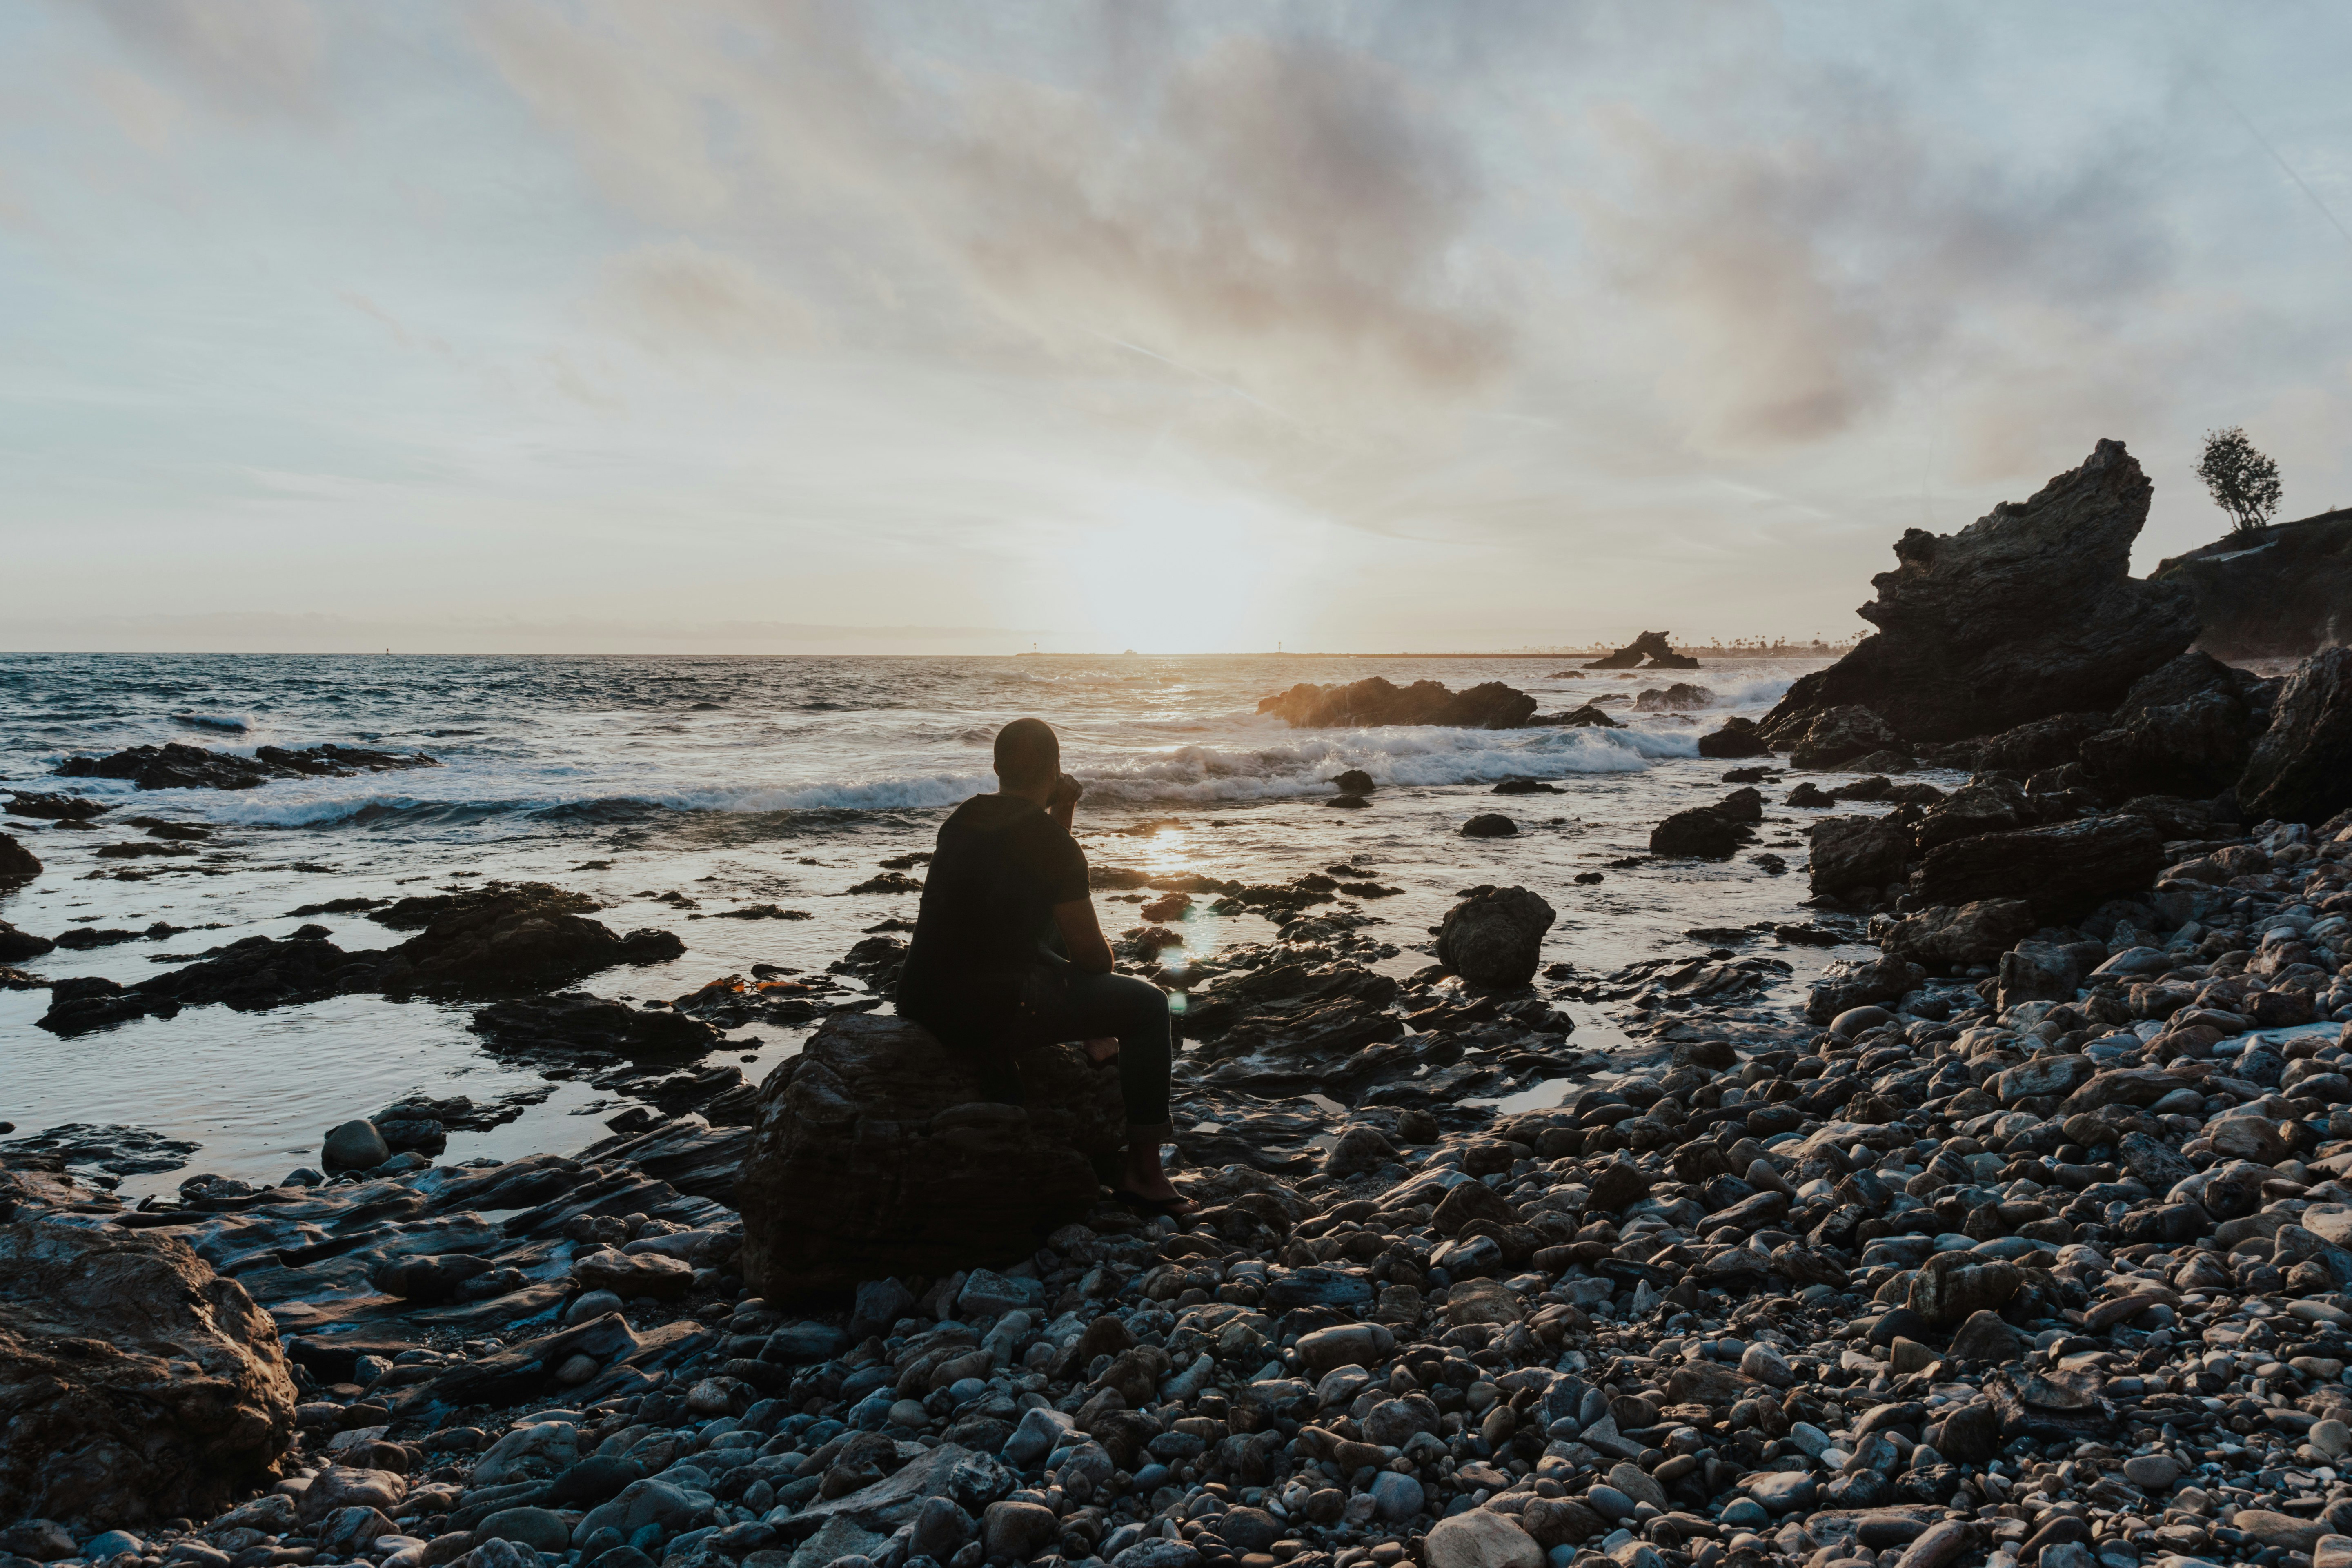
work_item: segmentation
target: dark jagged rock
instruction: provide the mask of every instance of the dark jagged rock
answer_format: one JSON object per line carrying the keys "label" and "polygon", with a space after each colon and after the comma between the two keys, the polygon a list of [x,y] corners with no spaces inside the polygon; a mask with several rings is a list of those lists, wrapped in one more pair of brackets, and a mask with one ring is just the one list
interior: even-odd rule
{"label": "dark jagged rock", "polygon": [[1596,705],[1587,703],[1574,710],[1560,713],[1538,716],[1528,721],[1528,727],[1578,728],[1582,727],[1618,729],[1624,728]]}
{"label": "dark jagged rock", "polygon": [[1114,1156],[1126,1142],[1114,1068],[1095,1066],[1076,1048],[1054,1045],[1023,1053],[1018,1061],[1028,1102],[1025,1108],[984,1101],[970,1065],[909,1021],[867,1015],[836,1015],[761,1085],[755,1136],[736,1186],[744,1221],[743,1276],[770,1301],[790,1301],[849,1291],[862,1281],[892,1276],[942,1276],[962,1267],[1007,1264],[1034,1253],[1046,1233],[1086,1214],[1099,1188],[1095,1162]]}
{"label": "dark jagged rock", "polygon": [[2258,743],[2237,787],[2242,805],[2250,814],[2316,826],[2352,803],[2352,648],[2334,647],[2305,660],[2280,692],[2270,728]]}
{"label": "dark jagged rock", "polygon": [[1707,706],[1714,699],[1714,693],[1708,689],[1692,683],[1677,682],[1662,689],[1649,689],[1637,693],[1634,706],[1638,712],[1677,712]]}
{"label": "dark jagged rock", "polygon": [[55,949],[58,944],[54,941],[22,931],[5,920],[0,920],[0,963],[12,963],[43,955]]}
{"label": "dark jagged rock", "polygon": [[275,778],[308,776],[348,776],[359,773],[439,766],[438,760],[421,754],[403,754],[330,743],[299,750],[264,746],[251,758],[173,742],[161,746],[140,745],[103,757],[70,756],[52,771],[57,776],[109,778],[131,781],[140,790],[194,788],[237,790],[257,787]]}
{"label": "dark jagged rock", "polygon": [[1857,705],[1843,705],[1800,717],[1775,730],[1769,718],[1759,732],[1773,745],[1789,748],[1794,766],[1825,770],[1846,764],[1869,765],[1866,760],[1889,752],[1900,759],[1906,749],[1902,739],[1873,710]]}
{"label": "dark jagged rock", "polygon": [[2236,781],[2268,721],[2271,692],[2261,679],[2223,664],[2200,651],[2189,650],[2136,682],[2107,727],[2082,740],[2077,753],[2089,774],[2111,795],[2167,794],[2201,798],[2215,795]]}
{"label": "dark jagged rock", "polygon": [[1298,963],[1273,963],[1226,977],[1198,996],[1183,1016],[1186,1034],[1201,1039],[1201,1059],[1213,1061],[1269,1052],[1303,1060],[1315,1071],[1370,1044],[1396,1038],[1405,1031],[1402,1021],[1387,1011],[1400,992],[1396,980],[1350,962],[1318,965]]}
{"label": "dark jagged rock", "polygon": [[2083,741],[2111,726],[2113,720],[2105,713],[2067,712],[2020,725],[1980,741],[1951,742],[1945,750],[1955,754],[1929,756],[1938,764],[2029,774],[2077,760]]}
{"label": "dark jagged rock", "polygon": [[1749,836],[1738,822],[1728,819],[1713,807],[1696,807],[1672,814],[1654,828],[1647,843],[1651,854],[1679,858],[1728,858]]}
{"label": "dark jagged rock", "polygon": [[0,1226],[0,1519],[88,1520],[110,1527],[186,1516],[204,1519],[275,1476],[272,1466],[293,1435],[296,1394],[273,1322],[236,1282],[219,1278],[182,1242],[156,1235],[34,1221]]}
{"label": "dark jagged rock", "polygon": [[[406,897],[373,909],[363,903],[356,908],[369,908],[367,919],[395,930],[419,931],[447,916],[468,914],[513,897],[526,898],[543,913],[588,914],[603,907],[591,897],[538,882],[508,883],[490,882],[481,887],[451,893]],[[294,911],[316,913],[321,910]]]}
{"label": "dark jagged rock", "polygon": [[1862,889],[1874,896],[1885,886],[1904,879],[1910,852],[1910,837],[1900,824],[1886,816],[1838,816],[1811,824],[1808,830],[1811,845],[1811,887],[1815,893],[1842,896]]}
{"label": "dark jagged rock", "polygon": [[1987,899],[2022,898],[2031,903],[2038,919],[2049,921],[2084,913],[2108,898],[2147,889],[2163,862],[2161,837],[2151,824],[2137,816],[2117,814],[1958,839],[1927,849],[1911,876],[1911,893],[1921,904],[1963,904]]}
{"label": "dark jagged rock", "polygon": [[1557,917],[1553,908],[1540,897],[1522,888],[1480,889],[1447,911],[1433,945],[1437,961],[1475,985],[1521,986],[1532,980],[1539,962],[1542,941]]}
{"label": "dark jagged rock", "polygon": [[0,883],[29,879],[39,875],[43,868],[41,861],[11,835],[0,832]]}
{"label": "dark jagged rock", "polygon": [[1996,963],[2003,953],[2037,927],[2030,904],[2021,899],[1996,899],[1953,906],[1939,905],[1922,910],[1895,922],[1882,944],[1887,955],[1939,970],[1948,970]]}
{"label": "dark jagged rock", "polygon": [[1760,736],[1759,728],[1755,721],[1740,717],[1727,718],[1721,729],[1701,738],[1698,742],[1698,754],[1705,758],[1731,759],[1768,754],[1769,748]]}
{"label": "dark jagged rock", "polygon": [[310,926],[284,940],[257,935],[226,945],[210,957],[127,987],[95,976],[61,982],[52,988],[50,1009],[37,1023],[53,1033],[69,1037],[145,1016],[173,1016],[182,1007],[218,1003],[244,1012],[320,1000],[351,992],[373,989],[379,960],[375,953],[349,953],[325,939],[324,931]]}
{"label": "dark jagged rock", "polygon": [[1675,653],[1670,646],[1670,633],[1644,631],[1632,643],[1602,658],[1587,662],[1583,668],[1626,669],[1639,667],[1656,668],[1698,668],[1699,661],[1695,658]]}
{"label": "dark jagged rock", "polygon": [[704,1022],[667,1008],[638,1008],[621,1002],[575,991],[553,995],[499,1002],[474,1012],[470,1026],[492,1051],[557,1060],[574,1058],[583,1051],[632,1058],[682,1058],[698,1055],[719,1043],[719,1032]]}
{"label": "dark jagged rock", "polygon": [[1488,838],[1515,837],[1518,828],[1512,818],[1499,813],[1485,813],[1473,816],[1465,822],[1459,831],[1463,837]]}
{"label": "dark jagged rock", "polygon": [[113,808],[108,803],[60,793],[13,791],[10,798],[0,809],[6,814],[37,819],[78,822],[92,819]]}
{"label": "dark jagged rock", "polygon": [[537,884],[523,884],[467,896],[433,916],[416,936],[387,952],[377,984],[385,992],[514,993],[558,988],[614,965],[663,963],[683,954],[683,943],[672,933],[647,927],[622,935],[578,912],[579,896]]}
{"label": "dark jagged rock", "polygon": [[1535,699],[1498,682],[1486,682],[1457,693],[1436,681],[1422,680],[1402,689],[1383,678],[1374,677],[1345,686],[1295,685],[1288,691],[1262,700],[1256,710],[1283,719],[1294,727],[1323,728],[1419,725],[1507,730],[1526,726],[1537,709]]}
{"label": "dark jagged rock", "polygon": [[2119,442],[2102,440],[2084,466],[2060,476],[2023,504],[2004,503],[1958,534],[1939,536],[1911,529],[1895,546],[1899,568],[1872,579],[1879,596],[1858,612],[1881,628],[1832,667],[1799,679],[1765,722],[1768,736],[1801,719],[1843,705],[1866,705],[1911,742],[1946,742],[2004,731],[2055,713],[2111,709],[2137,679],[2186,648],[2198,629],[2190,595],[2177,584],[2134,581],[2128,574],[2130,551],[2146,518],[2152,486]]}
{"label": "dark jagged rock", "polygon": [[2327,647],[2352,643],[2352,509],[2340,509],[2295,521],[2271,525],[2253,540],[2235,533],[2179,557],[2161,561],[2149,580],[2183,588],[2191,595],[2200,624],[2198,647],[2226,659],[2302,658]]}

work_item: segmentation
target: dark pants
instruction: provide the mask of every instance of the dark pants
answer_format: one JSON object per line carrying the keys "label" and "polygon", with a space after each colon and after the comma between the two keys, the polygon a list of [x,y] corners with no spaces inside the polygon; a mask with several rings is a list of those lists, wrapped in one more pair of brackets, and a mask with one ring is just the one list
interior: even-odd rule
{"label": "dark pants", "polygon": [[[1116,1036],[1120,1047],[1117,1064],[1126,1121],[1131,1130],[1131,1142],[1151,1138],[1164,1142],[1170,1135],[1170,1073],[1172,1049],[1171,1016],[1165,994],[1139,977],[1112,973],[1088,974],[1070,972],[1057,999],[1034,1015],[1032,1038],[1061,1042]],[[1019,1103],[1017,1084],[990,1084],[991,1098]]]}

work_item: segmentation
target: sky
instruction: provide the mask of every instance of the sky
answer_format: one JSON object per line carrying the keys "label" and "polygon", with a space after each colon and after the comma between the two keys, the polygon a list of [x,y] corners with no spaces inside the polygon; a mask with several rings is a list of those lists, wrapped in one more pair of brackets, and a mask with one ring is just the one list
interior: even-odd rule
{"label": "sky", "polygon": [[1904,528],[1952,531],[2122,438],[2156,481],[2138,570],[2223,531],[2193,472],[2203,432],[2237,424],[2280,463],[2288,518],[2352,501],[2352,12],[2333,4],[1507,3],[829,5],[793,0],[318,5],[303,0],[0,0],[0,646],[13,648],[625,652],[1396,651],[1569,647],[1668,628],[1679,638],[1848,636]]}

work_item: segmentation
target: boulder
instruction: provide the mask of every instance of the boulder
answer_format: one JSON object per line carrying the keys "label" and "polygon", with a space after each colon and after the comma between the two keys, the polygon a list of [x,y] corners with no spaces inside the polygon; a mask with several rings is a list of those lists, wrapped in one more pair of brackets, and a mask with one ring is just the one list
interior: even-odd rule
{"label": "boulder", "polygon": [[1557,916],[1547,901],[1524,888],[1486,889],[1455,905],[1444,918],[1433,950],[1438,962],[1474,985],[1517,986],[1530,983],[1539,963],[1542,941]]}
{"label": "boulder", "polygon": [[328,1173],[371,1169],[392,1157],[390,1148],[373,1121],[361,1118],[336,1126],[324,1136],[321,1152],[322,1168]]}
{"label": "boulder", "polygon": [[1806,715],[1805,721],[1774,730],[1768,721],[1759,731],[1771,744],[1790,749],[1792,764],[1802,768],[1826,769],[1880,752],[1903,752],[1906,743],[1874,710],[1858,704],[1844,704]]}
{"label": "boulder", "polygon": [[42,862],[14,836],[0,832],[0,883],[26,880],[39,875],[43,868]]}
{"label": "boulder", "polygon": [[[0,963],[14,963],[45,954],[54,950],[58,944],[52,940],[24,931],[4,920],[0,920]],[[0,860],[5,860],[6,843],[0,843]]]}
{"label": "boulder", "polygon": [[2006,1261],[1984,1258],[1967,1252],[1937,1253],[1923,1263],[1911,1280],[1907,1304],[1935,1328],[1950,1329],[1961,1325],[1979,1311],[1997,1310],[2017,1292],[2022,1278],[2017,1266]]}
{"label": "boulder", "polygon": [[272,1321],[236,1282],[219,1277],[184,1243],[153,1231],[125,1231],[34,1220],[0,1226],[0,1518],[82,1519],[110,1525],[178,1517],[208,1519],[253,1489],[269,1485],[293,1433],[296,1391]]}
{"label": "boulder", "polygon": [[871,1015],[836,1014],[760,1085],[754,1138],[735,1186],[746,1234],[740,1265],[745,1279],[772,1302],[842,1293],[879,1276],[940,1276],[978,1265],[1005,1265],[1034,1253],[1047,1232],[1082,1217],[1098,1195],[1098,1172],[1125,1148],[1125,1130],[1114,1067],[1095,1065],[1072,1045],[1042,1046],[1019,1055],[1026,1108],[984,1100],[973,1065],[910,1021]]}
{"label": "boulder", "polygon": [[2028,901],[2038,921],[2053,921],[2082,914],[2109,898],[2148,889],[2163,863],[2163,837],[2147,820],[2136,815],[2114,814],[1954,840],[1927,849],[1910,875],[1911,894],[1922,904],[1960,904],[1987,899],[2015,898]]}
{"label": "boulder", "polygon": [[1535,699],[1498,682],[1486,682],[1456,693],[1435,680],[1422,680],[1402,689],[1380,676],[1345,685],[1321,686],[1303,682],[1282,693],[1261,700],[1256,710],[1283,719],[1293,727],[1334,728],[1421,725],[1484,729],[1509,729],[1526,726],[1538,707]]}
{"label": "boulder", "polygon": [[1421,1557],[1425,1568],[1544,1568],[1545,1552],[1511,1517],[1475,1508],[1441,1520],[1428,1533]]}
{"label": "boulder", "polygon": [[1517,836],[1517,824],[1509,816],[1497,813],[1486,813],[1473,816],[1465,822],[1459,831],[1462,836],[1475,837],[1503,837]]}
{"label": "boulder", "polygon": [[2137,681],[2115,714],[2113,725],[2084,738],[2078,748],[2078,757],[2097,784],[2116,797],[2160,793],[2200,799],[2219,794],[2237,780],[2270,716],[2256,699],[2266,694],[2260,679],[2192,648]]}
{"label": "boulder", "polygon": [[2036,929],[2030,904],[2020,899],[1980,900],[1958,906],[1937,905],[1895,921],[1881,944],[1885,954],[1934,969],[1958,969],[1996,963],[2006,950]]}
{"label": "boulder", "polygon": [[2004,1010],[2030,1000],[2072,1001],[2082,980],[2081,959],[2068,947],[2053,943],[2028,940],[2000,957],[1998,974],[1998,1004]]}
{"label": "boulder", "polygon": [[2027,775],[2079,760],[2082,742],[2113,726],[2113,716],[2103,712],[2063,712],[2009,729],[1973,744],[1973,754],[1965,764],[1973,770],[2001,770]]}
{"label": "boulder", "polygon": [[2279,694],[2270,727],[2259,741],[2236,787],[2241,804],[2251,820],[2269,817],[2316,826],[2352,804],[2352,647],[2335,647],[2304,660]]}
{"label": "boulder", "polygon": [[1895,1004],[1925,983],[1926,975],[1918,965],[1882,954],[1878,959],[1862,962],[1841,961],[1831,963],[1811,991],[1804,1016],[1809,1022],[1824,1026],[1848,1010],[1877,1004]]}
{"label": "boulder", "polygon": [[1711,807],[1697,807],[1671,814],[1654,829],[1647,843],[1651,854],[1677,858],[1728,858],[1749,836],[1739,826]]}
{"label": "boulder", "polygon": [[1874,894],[1889,884],[1904,880],[1910,840],[1902,826],[1887,816],[1834,816],[1811,824],[1807,831],[1811,843],[1811,888],[1815,894],[1841,895],[1861,888]]}
{"label": "boulder", "polygon": [[1695,658],[1675,653],[1670,646],[1670,633],[1643,631],[1633,643],[1583,665],[1583,668],[1626,669],[1637,668],[1699,668],[1699,661]]}
{"label": "boulder", "polygon": [[2198,629],[2189,592],[2173,584],[2136,581],[2129,574],[2130,551],[2146,520],[2152,486],[2120,442],[2102,439],[2087,460],[2021,504],[2004,503],[1956,535],[1908,530],[1895,546],[1898,568],[1872,579],[1878,596],[1858,613],[1880,628],[1832,668],[1800,678],[1764,721],[1765,733],[1775,742],[1829,709],[1865,705],[1911,742],[1943,742],[1990,734],[2058,713],[2111,710],[2137,679],[2187,648]]}
{"label": "boulder", "polygon": [[1704,758],[1717,759],[1743,758],[1767,754],[1769,749],[1762,738],[1757,721],[1740,717],[1727,718],[1720,730],[1699,738],[1698,755]]}

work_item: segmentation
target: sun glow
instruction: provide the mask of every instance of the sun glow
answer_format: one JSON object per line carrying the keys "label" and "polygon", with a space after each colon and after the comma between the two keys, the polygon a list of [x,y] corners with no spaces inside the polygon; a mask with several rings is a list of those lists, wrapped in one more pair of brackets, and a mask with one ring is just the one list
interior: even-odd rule
{"label": "sun glow", "polygon": [[1072,592],[1083,612],[1071,620],[1090,628],[1097,648],[1156,653],[1255,650],[1274,646],[1286,628],[1302,624],[1321,600],[1306,575],[1312,552],[1306,536],[1320,531],[1252,502],[1205,504],[1175,496],[1134,494],[1122,497],[1115,513],[1083,531],[1062,557]]}

